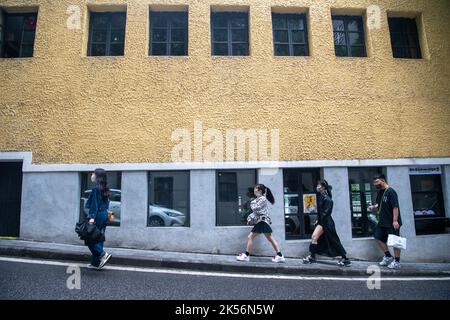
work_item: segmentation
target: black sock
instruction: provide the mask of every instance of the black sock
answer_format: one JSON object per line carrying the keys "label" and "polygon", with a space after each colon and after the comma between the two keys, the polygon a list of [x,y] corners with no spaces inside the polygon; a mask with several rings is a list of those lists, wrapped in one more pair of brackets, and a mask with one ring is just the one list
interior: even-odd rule
{"label": "black sock", "polygon": [[391,258],[392,257],[389,251],[386,251],[385,253],[385,257]]}
{"label": "black sock", "polygon": [[250,256],[250,253],[247,251],[245,251],[245,255],[248,256]]}
{"label": "black sock", "polygon": [[398,264],[400,261],[400,257],[395,257],[395,260]]}
{"label": "black sock", "polygon": [[346,255],[342,255],[342,259],[347,260],[347,259]]}
{"label": "black sock", "polygon": [[277,252],[277,255],[281,257],[282,257],[282,256],[281,252]]}
{"label": "black sock", "polygon": [[317,250],[317,244],[315,244],[311,243],[309,247],[311,257],[314,259],[315,259],[315,255]]}

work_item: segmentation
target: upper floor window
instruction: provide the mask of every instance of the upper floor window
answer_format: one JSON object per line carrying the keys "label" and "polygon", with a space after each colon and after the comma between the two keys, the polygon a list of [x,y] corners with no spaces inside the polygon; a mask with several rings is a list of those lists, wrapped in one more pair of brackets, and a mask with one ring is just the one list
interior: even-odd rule
{"label": "upper floor window", "polygon": [[390,33],[393,56],[395,58],[422,59],[421,53],[416,22],[415,18],[389,18],[388,21]]}
{"label": "upper floor window", "polygon": [[88,56],[119,56],[124,55],[125,29],[126,21],[126,12],[91,12],[90,17],[90,28],[88,50]]}
{"label": "upper floor window", "polygon": [[8,13],[0,9],[0,57],[6,58],[29,57],[33,56],[35,36],[37,17],[37,13]]}
{"label": "upper floor window", "polygon": [[307,35],[306,14],[288,14],[272,13],[273,36],[274,46],[274,55],[279,56],[308,56],[308,40]]}
{"label": "upper floor window", "polygon": [[229,56],[245,56],[249,55],[248,26],[248,13],[240,12],[212,12],[211,15],[212,50],[212,55]]}
{"label": "upper floor window", "polygon": [[174,56],[187,55],[188,47],[188,12],[150,12],[150,55],[172,55]]}
{"label": "upper floor window", "polygon": [[365,37],[362,17],[358,16],[332,16],[335,50],[336,56],[343,57],[366,57]]}

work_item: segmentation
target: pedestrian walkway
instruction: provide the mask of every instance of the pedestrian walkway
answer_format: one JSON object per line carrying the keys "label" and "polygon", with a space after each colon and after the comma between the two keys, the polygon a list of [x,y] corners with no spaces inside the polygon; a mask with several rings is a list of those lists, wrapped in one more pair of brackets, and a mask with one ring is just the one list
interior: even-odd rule
{"label": "pedestrian walkway", "polygon": [[[271,257],[251,257],[251,262],[239,262],[234,255],[226,255],[172,252],[118,248],[106,248],[113,256],[108,264],[128,266],[158,268],[171,268],[206,271],[267,274],[308,275],[334,276],[338,275],[347,276],[362,276],[366,277],[373,272],[368,273],[368,268],[373,265],[378,266],[378,262],[360,261],[352,261],[352,267],[340,267],[336,265],[337,260],[333,260],[319,257],[319,263],[308,265],[303,265],[301,259],[287,258],[286,263],[278,264],[271,262]],[[87,247],[79,245],[74,245],[28,241],[0,239],[0,256],[28,257],[39,259],[48,259],[68,261],[90,261],[91,255]],[[382,276],[450,276],[450,263],[402,263],[401,270],[391,270],[384,267],[380,268]]]}

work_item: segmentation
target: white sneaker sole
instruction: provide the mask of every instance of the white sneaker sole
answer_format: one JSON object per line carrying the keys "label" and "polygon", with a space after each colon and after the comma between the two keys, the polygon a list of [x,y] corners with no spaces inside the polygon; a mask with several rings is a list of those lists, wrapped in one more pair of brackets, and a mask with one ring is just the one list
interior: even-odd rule
{"label": "white sneaker sole", "polygon": [[101,262],[99,266],[100,269],[104,267],[104,266],[108,261],[111,257],[113,255],[106,253],[107,256],[106,259]]}

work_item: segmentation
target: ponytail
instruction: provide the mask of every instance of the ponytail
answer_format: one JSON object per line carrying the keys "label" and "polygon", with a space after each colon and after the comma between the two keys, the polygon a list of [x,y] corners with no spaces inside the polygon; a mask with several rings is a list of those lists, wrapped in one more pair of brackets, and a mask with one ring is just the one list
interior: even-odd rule
{"label": "ponytail", "polygon": [[275,200],[270,188],[269,188],[262,184],[257,184],[255,187],[259,190],[263,191],[262,192],[262,193],[271,204],[274,204]]}

